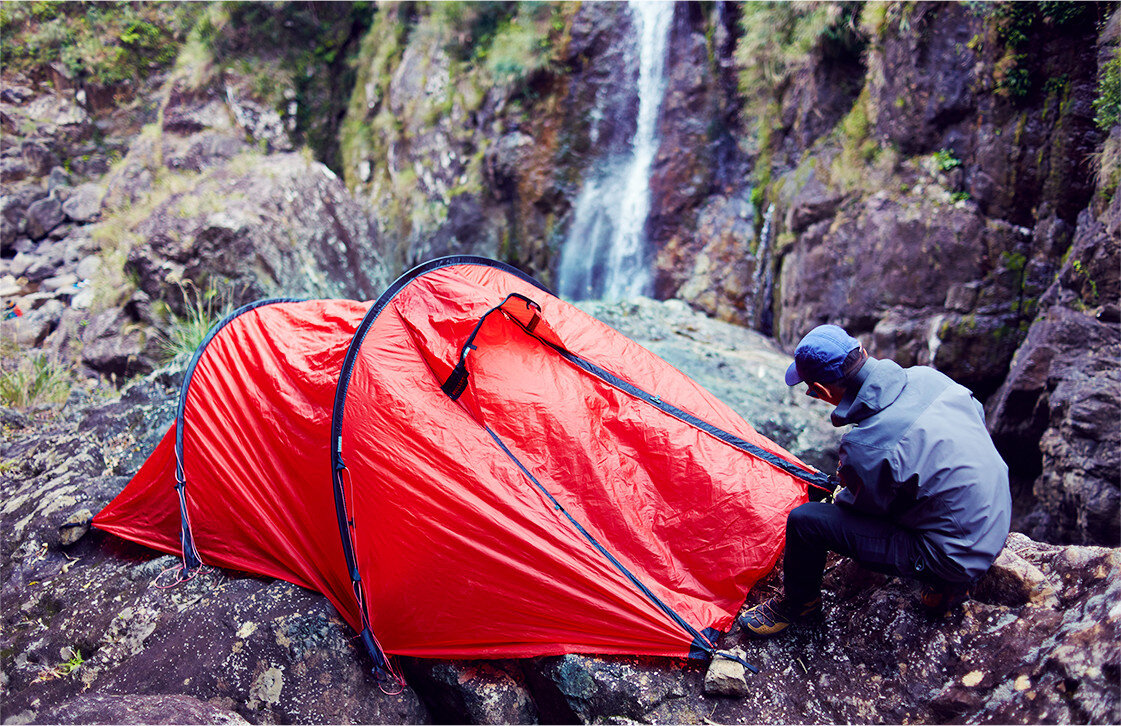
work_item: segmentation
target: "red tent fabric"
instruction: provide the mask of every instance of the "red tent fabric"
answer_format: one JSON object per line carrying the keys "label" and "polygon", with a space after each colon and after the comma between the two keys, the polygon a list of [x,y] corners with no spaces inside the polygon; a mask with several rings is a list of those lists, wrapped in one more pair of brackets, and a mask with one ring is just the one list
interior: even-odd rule
{"label": "red tent fabric", "polygon": [[[806,498],[806,482],[824,478],[758,433],[732,410],[664,361],[507,266],[480,258],[456,257],[429,262],[402,277],[373,305],[347,301],[274,302],[233,315],[203,344],[186,382],[181,416],[184,499],[193,543],[203,562],[278,577],[324,593],[354,628],[372,630],[386,653],[455,658],[515,657],[578,652],[679,656],[711,648],[712,629],[726,631],[747,592],[781,555],[786,514]],[[176,491],[175,425],[136,476],[94,522],[99,528],[164,551],[180,552],[181,513]]]}

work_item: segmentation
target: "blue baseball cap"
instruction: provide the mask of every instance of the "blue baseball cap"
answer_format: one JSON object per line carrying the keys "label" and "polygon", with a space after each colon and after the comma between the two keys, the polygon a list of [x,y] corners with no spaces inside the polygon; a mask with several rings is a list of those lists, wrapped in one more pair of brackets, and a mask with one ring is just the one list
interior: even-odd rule
{"label": "blue baseball cap", "polygon": [[854,371],[863,360],[863,356],[849,355],[855,350],[861,350],[861,343],[837,325],[822,325],[815,328],[805,335],[795,350],[795,361],[788,368],[785,374],[785,382],[789,387],[804,382],[834,383]]}

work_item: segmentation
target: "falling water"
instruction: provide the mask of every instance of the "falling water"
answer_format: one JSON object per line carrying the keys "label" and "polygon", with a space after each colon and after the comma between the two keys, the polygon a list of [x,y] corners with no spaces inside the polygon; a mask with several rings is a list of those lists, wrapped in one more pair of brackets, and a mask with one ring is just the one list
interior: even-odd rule
{"label": "falling water", "polygon": [[572,224],[561,255],[558,278],[559,294],[570,299],[623,299],[651,293],[652,280],[646,246],[645,227],[650,208],[650,172],[657,147],[656,123],[665,91],[665,56],[673,10],[673,2],[631,1],[630,5],[639,35],[638,113],[636,130],[629,154],[623,160],[610,161],[587,180],[576,201]]}
{"label": "falling water", "polygon": [[756,265],[754,275],[754,288],[761,303],[758,307],[760,311],[757,326],[761,332],[770,335],[773,330],[773,315],[772,310],[774,282],[773,267],[771,263],[771,231],[775,206],[772,202],[765,213],[756,254]]}

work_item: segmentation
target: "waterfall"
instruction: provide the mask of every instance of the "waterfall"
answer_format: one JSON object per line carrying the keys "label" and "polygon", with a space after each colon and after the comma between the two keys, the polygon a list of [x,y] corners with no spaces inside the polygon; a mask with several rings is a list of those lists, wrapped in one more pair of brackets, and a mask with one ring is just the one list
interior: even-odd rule
{"label": "waterfall", "polygon": [[651,293],[652,280],[645,230],[650,208],[650,172],[658,146],[656,130],[658,116],[666,86],[665,57],[674,3],[633,0],[629,3],[638,33],[638,110],[636,130],[629,152],[623,159],[610,159],[587,179],[576,201],[572,224],[562,250],[558,274],[558,292],[569,299],[597,299],[618,300]]}
{"label": "waterfall", "polygon": [[769,335],[773,334],[773,313],[774,273],[771,261],[771,233],[775,204],[771,202],[765,213],[756,254],[756,264],[753,281],[756,297],[760,302],[756,303],[757,317],[756,328],[765,334]]}

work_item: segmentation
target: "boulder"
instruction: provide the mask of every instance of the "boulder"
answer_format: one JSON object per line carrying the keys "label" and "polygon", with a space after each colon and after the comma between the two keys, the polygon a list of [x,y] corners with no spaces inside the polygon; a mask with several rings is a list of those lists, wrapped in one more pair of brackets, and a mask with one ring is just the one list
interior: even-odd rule
{"label": "boulder", "polygon": [[185,315],[183,286],[193,284],[200,293],[209,289],[227,291],[232,305],[260,298],[277,296],[375,298],[390,282],[377,235],[370,220],[328,168],[297,153],[262,157],[249,169],[222,166],[198,178],[188,190],[154,206],[132,230],[143,242],[131,247],[127,268],[137,275],[140,288],[154,300],[167,300],[178,315]]}
{"label": "boulder", "polygon": [[100,212],[104,192],[98,184],[88,183],[76,187],[62,206],[62,210],[69,219],[79,223],[87,223],[97,218]]}
{"label": "boulder", "polygon": [[20,146],[21,156],[31,176],[42,177],[48,175],[53,167],[58,163],[56,157],[46,145],[39,141],[33,140],[26,140]]}
{"label": "boulder", "polygon": [[1117,369],[1121,354],[1121,320],[1108,312],[1120,295],[1121,245],[1117,242],[1121,220],[1121,201],[1115,196],[1110,206],[1096,215],[1089,210],[1082,214],[1064,263],[1041,302],[1043,310],[1033,323],[1011,366],[1006,380],[987,408],[991,432],[1024,493],[1017,499],[1026,503],[1022,529],[1040,540],[1109,545],[1121,539],[1121,485],[1115,476],[1121,461],[1121,374]]}
{"label": "boulder", "polygon": [[[742,697],[748,695],[751,687],[748,683],[746,675],[748,671],[743,664],[732,658],[714,657],[711,661],[704,677],[703,688],[705,694],[712,695]],[[746,655],[742,648],[734,648],[727,652],[742,659]]]}
{"label": "boulder", "polygon": [[120,309],[112,308],[88,317],[79,337],[82,363],[97,372],[121,380],[149,372],[155,367],[153,361],[145,355],[148,333],[133,321]]}
{"label": "boulder", "polygon": [[64,221],[65,217],[63,213],[62,205],[58,198],[53,196],[48,196],[29,205],[27,209],[27,233],[34,240],[41,240]]}
{"label": "boulder", "polygon": [[426,723],[429,714],[412,690],[386,696],[374,680],[350,630],[324,597],[287,583],[207,570],[185,583],[161,589],[150,584],[169,585],[176,559],[92,531],[61,550],[56,529],[83,508],[96,512],[120,491],[162,436],[174,414],[179,377],[161,374],[135,384],[114,400],[77,397],[55,419],[28,438],[0,442],[0,458],[14,463],[0,480],[5,522],[0,572],[5,626],[3,630],[4,714],[20,723],[95,722],[217,722],[290,723],[297,722]]}
{"label": "boulder", "polygon": [[434,718],[439,721],[449,723],[493,724],[515,723],[524,724],[538,723],[538,714],[535,702],[527,687],[521,665],[518,661],[446,661],[408,658],[402,660],[411,686],[424,696]]}

